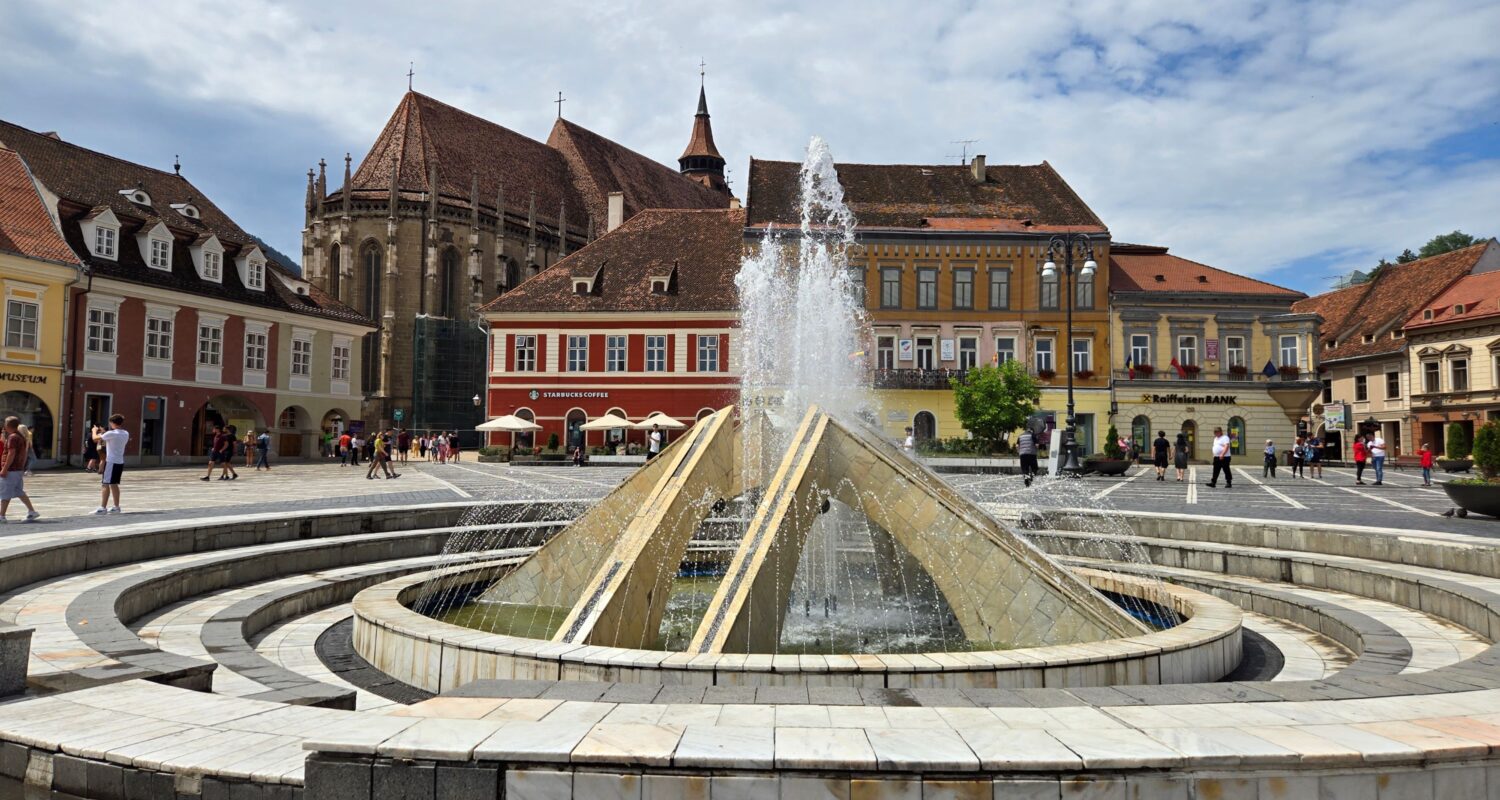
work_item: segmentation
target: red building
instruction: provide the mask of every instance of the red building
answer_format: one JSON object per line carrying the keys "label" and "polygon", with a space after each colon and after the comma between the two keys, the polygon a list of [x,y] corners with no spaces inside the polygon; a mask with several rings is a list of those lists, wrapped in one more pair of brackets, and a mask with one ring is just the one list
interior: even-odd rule
{"label": "red building", "polygon": [[[734,280],[740,263],[745,216],[743,210],[647,210],[483,307],[492,334],[487,412],[491,418],[512,413],[540,424],[543,430],[531,441],[544,446],[553,433],[564,446],[582,441],[592,447],[644,439],[643,431],[583,433],[577,427],[611,411],[634,422],[657,411],[687,422],[738,400],[739,371],[735,340],[739,314]],[[510,434],[491,434],[490,443],[508,444]]]}

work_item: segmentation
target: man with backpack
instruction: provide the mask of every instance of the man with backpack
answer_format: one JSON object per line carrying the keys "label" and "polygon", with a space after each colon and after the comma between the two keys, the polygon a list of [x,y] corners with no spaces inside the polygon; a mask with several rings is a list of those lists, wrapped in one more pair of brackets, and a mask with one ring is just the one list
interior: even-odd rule
{"label": "man with backpack", "polygon": [[271,469],[268,460],[268,456],[271,440],[268,430],[262,430],[256,440],[257,460],[254,468],[259,471],[263,468],[268,471]]}

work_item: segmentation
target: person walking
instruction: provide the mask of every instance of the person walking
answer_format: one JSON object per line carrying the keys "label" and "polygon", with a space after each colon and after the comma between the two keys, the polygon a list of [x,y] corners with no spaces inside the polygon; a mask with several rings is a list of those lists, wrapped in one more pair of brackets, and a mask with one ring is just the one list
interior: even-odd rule
{"label": "person walking", "polygon": [[1212,445],[1212,476],[1207,486],[1217,488],[1218,480],[1222,473],[1224,479],[1224,484],[1226,489],[1232,488],[1231,455],[1231,441],[1229,436],[1225,435],[1221,427],[1215,427],[1214,432],[1214,439]]}
{"label": "person walking", "polygon": [[1356,436],[1352,447],[1356,470],[1356,485],[1365,485],[1362,479],[1366,466],[1368,452],[1365,443],[1363,435]]}
{"label": "person walking", "polygon": [[28,466],[30,450],[25,436],[19,432],[20,420],[17,416],[9,416],[3,421],[4,443],[3,454],[0,454],[0,523],[6,522],[6,514],[12,500],[19,499],[28,511],[25,520],[30,523],[40,517],[24,488],[25,472]]}
{"label": "person walking", "polygon": [[[450,453],[452,460],[456,463],[461,461],[461,442],[459,437],[455,431],[448,433]],[[581,440],[579,445],[582,446]]]}
{"label": "person walking", "polygon": [[907,427],[905,430],[905,436],[902,444],[902,448],[908,456],[912,455],[914,451],[914,439],[913,428]]}
{"label": "person walking", "polygon": [[226,435],[223,425],[217,424],[213,426],[213,433],[210,441],[209,464],[206,474],[199,480],[210,481],[216,468],[221,470],[220,480],[227,480],[227,473],[224,469],[224,464],[232,453],[232,449],[226,453]]}
{"label": "person walking", "polygon": [[1387,454],[1385,441],[1379,431],[1373,434],[1369,447],[1369,457],[1372,464],[1375,478],[1374,485],[1379,486],[1383,484],[1384,464]]}
{"label": "person walking", "polygon": [[125,418],[120,414],[114,414],[109,419],[110,430],[104,430],[96,426],[93,430],[93,438],[97,445],[104,448],[104,460],[101,469],[101,498],[99,507],[93,512],[97,514],[121,514],[120,483],[124,467],[125,449],[130,437],[129,432],[124,428]]}
{"label": "person walking", "polygon": [[1307,447],[1303,438],[1299,436],[1296,440],[1290,455],[1290,461],[1291,473],[1293,477],[1305,477],[1303,473],[1307,452]]}
{"label": "person walking", "polygon": [[[91,473],[98,472],[99,464],[99,451],[97,442],[94,439],[92,433],[86,435],[82,456],[85,461],[85,467],[86,471]],[[97,429],[91,422],[89,426],[90,431]]]}
{"label": "person walking", "polygon": [[397,445],[396,449],[399,456],[399,461],[404,463],[409,460],[409,452],[411,448],[411,436],[407,430],[403,428],[397,433]]}
{"label": "person walking", "polygon": [[234,455],[238,454],[236,449],[243,447],[238,437],[237,426],[231,424],[227,427],[226,458],[223,463],[230,481],[238,478]]}
{"label": "person walking", "polygon": [[1030,487],[1038,470],[1037,445],[1036,436],[1029,428],[1024,428],[1017,440],[1016,451],[1019,458],[1021,472],[1025,486]]}
{"label": "person walking", "polygon": [[1188,450],[1188,441],[1185,433],[1179,432],[1176,437],[1174,451],[1174,466],[1176,473],[1176,482],[1184,482],[1189,459]]}
{"label": "person walking", "polygon": [[1431,478],[1434,456],[1429,445],[1423,442],[1419,454],[1424,486],[1432,486]]}
{"label": "person walking", "polygon": [[1164,483],[1168,463],[1171,444],[1165,436],[1165,433],[1162,429],[1152,443],[1153,463],[1156,473],[1156,481]]}
{"label": "person walking", "polygon": [[[654,423],[652,429],[648,435],[648,440],[647,461],[654,459],[660,452],[662,447],[663,435],[659,426]],[[908,455],[911,451],[910,444],[911,439],[910,430],[908,427],[907,445],[906,448]]]}
{"label": "person walking", "polygon": [[[1274,478],[1277,466],[1276,449],[1272,440],[1268,439],[1264,450],[1263,471],[1263,477],[1269,477]],[[1293,474],[1295,475],[1297,467],[1297,457],[1294,453],[1293,458]]]}
{"label": "person walking", "polygon": [[1313,436],[1308,442],[1305,453],[1305,460],[1310,477],[1321,480],[1324,443],[1321,437]]}
{"label": "person walking", "polygon": [[382,446],[382,434],[376,433],[373,438],[374,447],[367,472],[367,479],[375,479],[375,473],[382,467],[384,460],[384,450]]}
{"label": "person walking", "polygon": [[269,471],[271,468],[268,461],[268,456],[271,443],[271,439],[268,429],[261,432],[255,441],[257,456],[255,468],[258,472],[262,469]]}
{"label": "person walking", "polygon": [[337,441],[337,447],[340,460],[340,466],[345,467],[349,466],[350,453],[352,437],[346,432],[341,434]]}

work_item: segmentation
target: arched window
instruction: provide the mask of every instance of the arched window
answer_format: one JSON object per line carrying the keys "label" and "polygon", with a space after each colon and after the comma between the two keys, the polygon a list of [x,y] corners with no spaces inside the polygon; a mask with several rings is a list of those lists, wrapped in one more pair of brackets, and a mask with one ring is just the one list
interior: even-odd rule
{"label": "arched window", "polygon": [[460,304],[455,296],[458,266],[458,258],[456,249],[450,248],[442,253],[438,281],[438,315],[447,318],[455,318]]}
{"label": "arched window", "polygon": [[326,285],[328,291],[335,299],[339,298],[341,263],[340,265],[341,249],[340,244],[333,244],[330,250],[327,280]]}
{"label": "arched window", "polygon": [[[381,252],[379,246],[371,240],[361,248],[358,266],[361,291],[357,304],[364,313],[379,326],[383,322]],[[361,350],[361,391],[367,395],[373,394],[379,390],[380,382],[379,368],[380,364],[380,334],[378,330],[364,335]]]}
{"label": "arched window", "polygon": [[1131,435],[1137,449],[1142,452],[1150,452],[1155,438],[1152,434],[1149,417],[1143,415],[1138,415],[1132,420],[1131,429]]}
{"label": "arched window", "polygon": [[1246,426],[1243,418],[1236,416],[1230,418],[1228,424],[1228,433],[1231,439],[1231,454],[1237,456],[1242,456],[1246,454]]}
{"label": "arched window", "polygon": [[927,411],[920,411],[915,416],[913,422],[913,434],[916,441],[924,441],[936,438],[936,423],[934,415]]}

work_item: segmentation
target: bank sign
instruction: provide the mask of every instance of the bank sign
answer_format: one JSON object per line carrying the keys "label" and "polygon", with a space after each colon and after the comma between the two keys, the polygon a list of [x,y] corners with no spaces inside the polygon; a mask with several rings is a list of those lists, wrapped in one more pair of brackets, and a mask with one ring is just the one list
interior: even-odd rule
{"label": "bank sign", "polygon": [[1224,395],[1192,395],[1170,394],[1161,395],[1157,394],[1142,394],[1142,403],[1166,404],[1219,405],[1235,405],[1238,396]]}

